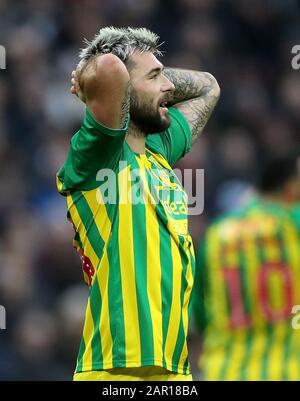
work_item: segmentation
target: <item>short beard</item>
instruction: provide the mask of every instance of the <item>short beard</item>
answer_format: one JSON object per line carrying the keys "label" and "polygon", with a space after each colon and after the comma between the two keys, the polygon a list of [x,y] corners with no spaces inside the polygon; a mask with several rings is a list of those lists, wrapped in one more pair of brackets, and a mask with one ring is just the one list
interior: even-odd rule
{"label": "short beard", "polygon": [[159,133],[169,128],[171,122],[169,116],[163,119],[160,114],[159,109],[155,110],[147,104],[141,105],[138,100],[134,93],[131,93],[130,114],[130,118],[136,127],[142,132],[146,135],[155,133]]}

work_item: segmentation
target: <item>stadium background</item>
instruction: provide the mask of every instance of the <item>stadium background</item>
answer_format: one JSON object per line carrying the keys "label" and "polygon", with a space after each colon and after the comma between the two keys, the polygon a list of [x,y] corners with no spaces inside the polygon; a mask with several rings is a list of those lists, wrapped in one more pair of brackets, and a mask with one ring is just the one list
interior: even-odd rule
{"label": "stadium background", "polygon": [[[84,109],[82,104],[69,93],[70,73],[76,64],[83,37],[91,39],[100,27],[108,25],[125,26],[145,26],[160,34],[165,52],[164,65],[206,70],[216,76],[222,89],[221,99],[203,135],[189,155],[179,164],[180,168],[205,168],[205,213],[191,218],[190,229],[196,243],[211,219],[222,211],[239,203],[248,193],[258,174],[261,160],[272,154],[279,154],[294,147],[299,140],[300,110],[300,71],[291,69],[292,47],[300,43],[299,6],[296,0],[140,0],[32,0],[16,1],[0,0],[0,44],[6,47],[6,70],[0,70],[0,304],[6,307],[6,330],[0,330],[0,380],[70,379],[74,368],[82,327],[87,290],[82,281],[80,262],[72,247],[72,226],[66,222],[64,199],[57,194],[54,177],[66,154],[70,137],[79,127]],[[190,342],[192,365],[194,369],[200,340],[192,326]]]}

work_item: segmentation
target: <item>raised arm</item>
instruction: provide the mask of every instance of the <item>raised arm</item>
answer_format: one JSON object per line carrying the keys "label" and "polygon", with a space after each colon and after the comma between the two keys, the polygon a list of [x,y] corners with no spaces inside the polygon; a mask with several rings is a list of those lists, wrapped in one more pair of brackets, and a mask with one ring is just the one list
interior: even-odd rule
{"label": "raised arm", "polygon": [[175,90],[172,101],[170,104],[177,108],[186,118],[190,126],[192,134],[192,144],[195,142],[202,132],[220,96],[220,88],[215,78],[210,73],[171,68],[165,68],[165,74],[170,81],[175,85]]}
{"label": "raised arm", "polygon": [[86,103],[88,108],[96,120],[105,126],[114,129],[123,128],[129,113],[130,97],[130,81],[129,74],[123,62],[117,57],[111,54],[106,54],[95,57],[84,64],[79,65],[76,71],[72,73],[72,85],[71,92],[78,95],[79,98]]}

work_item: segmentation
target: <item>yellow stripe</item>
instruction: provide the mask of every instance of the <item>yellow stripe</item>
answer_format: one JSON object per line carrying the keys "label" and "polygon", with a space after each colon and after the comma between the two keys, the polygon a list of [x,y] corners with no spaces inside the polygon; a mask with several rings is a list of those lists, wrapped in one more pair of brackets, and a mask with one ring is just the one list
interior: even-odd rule
{"label": "yellow stripe", "polygon": [[99,189],[97,189],[90,191],[83,191],[82,193],[88,204],[93,214],[94,220],[103,241],[107,244],[111,231],[111,224],[101,192]]}
{"label": "yellow stripe", "polygon": [[226,266],[221,266],[223,267],[239,269],[239,250],[238,250],[236,241],[237,239],[235,236],[233,240],[232,238],[225,246],[225,257],[224,255]]}
{"label": "yellow stripe", "polygon": [[[224,380],[238,380],[240,372],[240,367],[245,350],[245,345],[246,333],[245,328],[236,328],[231,334],[232,347],[230,354],[230,360],[227,365],[227,369],[225,373]],[[240,240],[244,240],[242,238],[235,237],[229,240],[227,244],[227,249],[225,252],[224,260],[227,268],[238,270],[240,275],[241,268],[239,256],[240,252],[237,241]],[[244,306],[241,307],[244,308]]]}
{"label": "yellow stripe", "polygon": [[164,168],[169,170],[173,170],[172,169],[168,162],[167,161],[162,155],[151,152],[149,149],[145,149],[164,167]]}
{"label": "yellow stripe", "polygon": [[249,300],[251,307],[251,318],[253,322],[253,327],[264,327],[265,323],[265,319],[262,313],[262,311],[259,305],[258,292],[258,288],[257,281],[259,271],[261,266],[261,262],[258,255],[256,242],[254,237],[249,236],[244,244],[244,254],[246,266],[245,273],[247,274],[246,278],[248,285],[247,287]]}
{"label": "yellow stripe", "polygon": [[269,237],[263,243],[263,245],[265,250],[266,258],[268,262],[277,262],[281,260],[280,247],[280,246],[277,239],[276,241],[276,238],[272,237],[274,238]]}
{"label": "yellow stripe", "polygon": [[103,360],[103,369],[107,368],[111,368],[113,363],[112,361],[113,357],[112,352],[112,337],[110,327],[110,315],[109,311],[108,294],[108,282],[109,270],[110,266],[106,247],[99,267],[97,271],[97,277],[101,295],[102,301],[102,307],[100,319],[100,329],[102,350]]}
{"label": "yellow stripe", "polygon": [[172,286],[173,290],[172,295],[172,302],[171,306],[169,323],[166,340],[165,348],[165,352],[167,364],[167,369],[172,370],[172,358],[175,348],[179,330],[181,315],[181,302],[180,298],[181,292],[181,275],[182,271],[181,258],[178,246],[174,240],[173,236],[170,236],[171,242],[171,250],[173,270]]}
{"label": "yellow stripe", "polygon": [[159,226],[156,215],[155,208],[155,202],[149,190],[146,177],[145,170],[137,157],[137,161],[140,166],[140,172],[143,183],[145,205],[147,238],[151,240],[147,240],[147,291],[150,309],[153,331],[154,353],[154,361],[162,361],[163,357],[162,352],[163,337],[162,332],[162,302],[161,287],[156,284],[161,282],[161,268],[160,259],[158,256],[157,252],[160,248]]}
{"label": "yellow stripe", "polygon": [[236,331],[232,337],[232,349],[230,355],[230,363],[228,363],[228,368],[224,378],[224,380],[239,380],[240,376],[241,368],[241,363],[242,363],[245,351],[246,334],[246,330],[243,328]]}
{"label": "yellow stripe", "polygon": [[102,306],[100,318],[100,324],[99,329],[100,329],[103,360],[103,368],[110,367],[112,366],[112,337],[110,329],[110,318],[108,296],[108,290],[109,262],[106,245],[107,245],[111,231],[111,225],[101,193],[99,189],[94,189],[96,190],[82,192],[93,214],[94,221],[97,227],[101,237],[106,244],[103,251],[103,256],[99,267],[97,271],[97,276],[102,302]]}
{"label": "yellow stripe", "polygon": [[[268,290],[267,291],[267,302],[270,309],[274,311],[282,309],[282,307],[286,301],[284,297],[284,279],[282,276],[281,272],[275,270],[271,270],[267,277],[266,285]],[[275,263],[282,262],[282,258],[280,248],[280,244],[278,240],[274,238],[268,238],[264,246],[267,259],[267,262],[270,263],[274,262]]]}
{"label": "yellow stripe", "polygon": [[[219,330],[220,336],[218,340],[214,334],[215,341],[220,341],[221,344],[216,344],[216,351],[211,356],[212,360],[205,370],[208,380],[218,380],[225,355],[225,350],[223,346],[226,342],[228,338],[228,328],[229,324],[227,308],[225,303],[226,295],[225,281],[223,277],[223,272],[221,271],[220,260],[220,241],[216,227],[212,227],[208,232],[207,243],[207,257],[210,291],[211,312],[213,317],[215,326],[212,330],[214,333]],[[207,348],[207,357],[210,358],[210,347]],[[206,351],[204,348],[204,358]]]}
{"label": "yellow stripe", "polygon": [[257,280],[262,261],[260,261],[257,250],[257,245],[254,237],[249,235],[244,245],[247,277],[249,302],[251,306],[251,316],[253,327],[251,351],[248,358],[246,368],[247,374],[246,378],[249,380],[259,380],[261,371],[260,369],[264,352],[265,340],[265,319],[261,308],[259,304],[258,289]]}
{"label": "yellow stripe", "polygon": [[283,350],[283,342],[285,337],[286,331],[286,322],[278,323],[273,325],[273,340],[269,355],[268,368],[268,380],[281,380],[282,372]]}
{"label": "yellow stripe", "polygon": [[[80,236],[82,243],[84,247],[84,252],[88,253],[91,261],[94,267],[96,268],[98,264],[99,260],[90,243],[87,236],[85,228],[81,221],[80,217],[74,204],[71,196],[68,196],[67,199],[68,209],[70,213],[73,223]],[[93,337],[94,331],[94,324],[90,306],[90,297],[88,300],[86,312],[85,321],[83,332],[83,336],[85,343],[85,351],[83,355],[82,362],[83,371],[91,369],[92,363],[92,347],[91,342]]]}
{"label": "yellow stripe", "polygon": [[56,185],[59,192],[61,193],[62,191],[63,184],[58,177],[57,175],[56,177]]}
{"label": "yellow stripe", "polygon": [[209,281],[211,286],[211,290],[212,312],[214,317],[218,317],[218,327],[225,329],[229,326],[228,313],[225,301],[226,295],[225,281],[223,277],[223,273],[221,270],[222,266],[220,264],[220,240],[218,236],[217,229],[214,227],[212,227],[209,232],[208,236],[207,247],[207,254],[208,264],[210,268],[208,269],[209,275]]}
{"label": "yellow stripe", "polygon": [[84,353],[82,357],[82,369],[83,371],[90,370],[92,366],[92,340],[94,332],[94,326],[90,305],[90,299],[89,297],[86,310],[84,327],[83,332],[83,337],[85,344],[85,349]]}
{"label": "yellow stripe", "polygon": [[290,328],[292,332],[291,334],[290,343],[290,349],[289,358],[287,361],[287,376],[288,380],[295,381],[300,381],[300,366],[299,357],[300,341],[300,337],[299,328],[298,330],[292,329]]}
{"label": "yellow stripe", "polygon": [[261,374],[262,358],[265,350],[266,340],[267,340],[266,335],[264,330],[261,331],[257,330],[256,331],[253,335],[253,343],[252,348],[251,355],[248,361],[248,367],[247,372],[248,370],[247,378],[249,381],[253,381],[260,380],[261,378]]}
{"label": "yellow stripe", "polygon": [[130,174],[129,166],[120,172],[118,176],[119,188],[119,193],[122,200],[119,204],[119,234],[118,232],[119,246],[120,264],[123,300],[125,334],[126,354],[126,360],[136,361],[141,364],[140,336],[138,313],[138,308],[136,294],[135,272],[134,261],[134,249],[133,238],[132,215]]}
{"label": "yellow stripe", "polygon": [[286,307],[286,304],[287,300],[285,296],[284,288],[285,284],[285,279],[281,271],[274,270],[269,273],[268,280],[268,286],[270,289],[268,297],[269,301],[268,302],[272,311],[276,312],[277,311],[282,311],[282,309]]}
{"label": "yellow stripe", "polygon": [[222,333],[221,334],[220,338],[216,338],[216,328],[209,326],[205,332],[204,340],[203,351],[199,359],[199,369],[203,374],[205,380],[211,381],[220,380],[220,374],[221,368],[224,362],[224,345],[228,342],[230,337],[227,331]]}

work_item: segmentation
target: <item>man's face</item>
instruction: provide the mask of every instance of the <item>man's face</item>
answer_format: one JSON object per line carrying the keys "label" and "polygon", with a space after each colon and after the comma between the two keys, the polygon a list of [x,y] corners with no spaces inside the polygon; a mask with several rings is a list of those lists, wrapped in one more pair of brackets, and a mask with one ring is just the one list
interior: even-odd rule
{"label": "man's face", "polygon": [[170,120],[166,103],[172,98],[172,94],[175,88],[173,84],[163,75],[163,66],[152,53],[146,52],[134,54],[130,59],[130,63],[134,66],[130,70],[130,75],[132,87],[130,109],[130,116],[132,121],[140,130],[146,134],[157,133],[167,129],[170,125]]}

